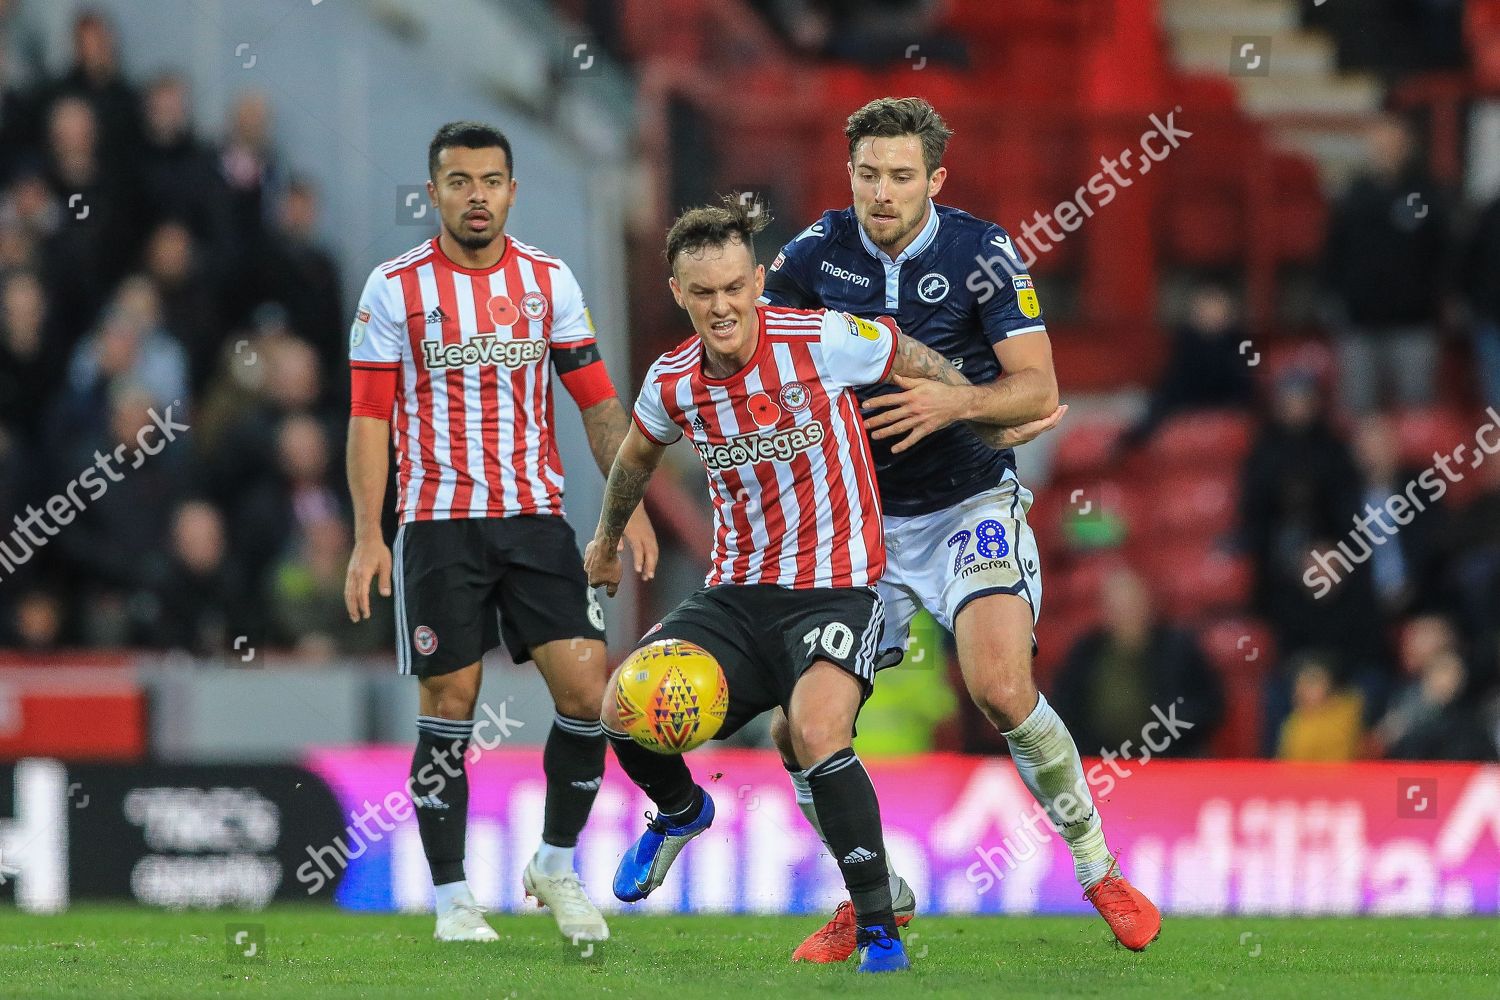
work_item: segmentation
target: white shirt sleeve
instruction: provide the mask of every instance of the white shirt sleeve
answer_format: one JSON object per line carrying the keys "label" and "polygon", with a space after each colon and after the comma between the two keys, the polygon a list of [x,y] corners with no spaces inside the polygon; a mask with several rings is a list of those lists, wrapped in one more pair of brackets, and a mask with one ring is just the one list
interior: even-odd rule
{"label": "white shirt sleeve", "polygon": [[639,428],[656,444],[664,446],[674,443],[682,437],[683,431],[669,417],[662,398],[662,388],[657,376],[657,368],[654,363],[646,376],[633,408],[633,417]]}
{"label": "white shirt sleeve", "polygon": [[883,381],[891,369],[896,353],[896,336],[890,326],[829,309],[824,314],[821,335],[822,354],[825,373],[835,383],[849,388],[874,384]]}
{"label": "white shirt sleeve", "polygon": [[404,307],[396,295],[397,284],[384,276],[377,267],[370,275],[362,292],[350,332],[349,355],[351,362],[393,363],[401,361],[406,344]]}
{"label": "white shirt sleeve", "polygon": [[596,336],[591,317],[579,284],[570,268],[563,262],[555,270],[552,285],[554,319],[551,329],[551,344],[560,345],[585,344]]}

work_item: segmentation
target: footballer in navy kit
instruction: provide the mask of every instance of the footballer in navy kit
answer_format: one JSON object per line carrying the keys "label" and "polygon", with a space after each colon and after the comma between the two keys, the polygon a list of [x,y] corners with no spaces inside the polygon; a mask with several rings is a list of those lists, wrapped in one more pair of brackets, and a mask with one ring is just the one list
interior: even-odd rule
{"label": "footballer in navy kit", "polygon": [[[884,514],[887,568],[878,588],[887,608],[881,665],[899,663],[913,615],[923,606],[955,636],[963,679],[976,704],[1005,737],[1020,776],[1072,852],[1080,886],[1124,946],[1141,951],[1160,933],[1160,916],[1153,903],[1124,879],[1108,849],[1074,740],[1032,680],[1033,633],[1041,605],[1041,578],[1036,542],[1025,518],[1033,497],[1017,478],[1012,450],[989,447],[975,431],[1005,428],[1015,444],[1030,440],[1054,426],[1062,416],[1048,335],[1031,278],[1003,228],[934,201],[947,174],[940,162],[951,132],[930,104],[918,98],[881,98],[854,112],[846,126],[853,205],[826,213],[784,247],[767,271],[763,300],[775,305],[842,310],[864,318],[893,317],[903,332],[941,353],[970,380],[969,386],[898,380],[863,397]],[[855,928],[848,903],[794,952],[793,960],[842,961],[854,951]],[[821,832],[804,779],[796,770],[783,718],[772,729],[809,822]],[[891,871],[898,924],[910,919],[916,904],[911,888]]]}

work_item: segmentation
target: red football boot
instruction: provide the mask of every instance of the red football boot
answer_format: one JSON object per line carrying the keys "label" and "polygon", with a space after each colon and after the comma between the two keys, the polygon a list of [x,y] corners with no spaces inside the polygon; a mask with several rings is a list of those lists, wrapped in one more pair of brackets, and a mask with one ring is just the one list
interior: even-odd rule
{"label": "red football boot", "polygon": [[1161,934],[1161,917],[1155,905],[1120,874],[1117,859],[1107,876],[1086,890],[1084,898],[1093,904],[1121,944],[1133,951],[1142,951]]}
{"label": "red football boot", "polygon": [[[793,953],[792,960],[816,963],[834,963],[846,961],[855,953],[857,930],[854,911],[850,901],[846,900],[839,904],[832,918],[821,928],[806,938]],[[916,904],[914,895],[904,880],[900,880],[899,892],[892,903],[897,927],[903,927],[910,923],[914,915]]]}

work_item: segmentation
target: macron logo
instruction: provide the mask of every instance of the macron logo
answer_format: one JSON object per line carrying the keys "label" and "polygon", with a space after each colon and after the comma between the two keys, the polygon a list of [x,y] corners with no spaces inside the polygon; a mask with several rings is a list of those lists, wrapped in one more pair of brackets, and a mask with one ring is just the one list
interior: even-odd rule
{"label": "macron logo", "polygon": [[412,798],[413,805],[418,808],[424,808],[445,811],[449,808],[448,804],[442,801],[435,795],[430,795]]}
{"label": "macron logo", "polygon": [[878,856],[876,854],[862,847],[857,847],[852,851],[843,857],[843,864],[854,864],[866,862],[873,860]]}
{"label": "macron logo", "polygon": [[820,269],[824,272],[840,279],[865,287],[869,287],[871,283],[869,278],[845,269],[837,267],[824,259],[820,265]]}
{"label": "macron logo", "polygon": [[586,791],[598,791],[602,784],[602,776],[594,779],[586,780],[575,780],[570,782],[571,786]]}

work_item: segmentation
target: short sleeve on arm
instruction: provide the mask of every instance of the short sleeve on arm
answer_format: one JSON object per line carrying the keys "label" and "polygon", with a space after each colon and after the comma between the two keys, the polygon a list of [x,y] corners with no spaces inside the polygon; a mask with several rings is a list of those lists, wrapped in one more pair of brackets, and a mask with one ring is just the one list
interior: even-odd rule
{"label": "short sleeve on arm", "polygon": [[1012,242],[997,225],[986,233],[985,251],[998,247],[1008,259],[1005,267],[991,268],[993,293],[979,304],[980,322],[986,338],[992,346],[1012,336],[1035,332],[1044,332],[1046,328],[1033,280],[1016,254]]}
{"label": "short sleeve on arm", "polygon": [[371,273],[361,294],[350,332],[349,355],[351,366],[358,367],[362,364],[373,366],[393,365],[400,362],[405,341],[405,325],[404,308],[398,295],[399,283],[387,278],[378,267]]}
{"label": "short sleeve on arm", "polygon": [[554,315],[550,338],[553,345],[561,347],[584,346],[595,341],[595,330],[581,288],[570,268],[561,262],[554,272],[552,292]]}
{"label": "short sleeve on arm", "polygon": [[897,343],[895,323],[884,316],[878,322],[831,310],[824,313],[821,335],[823,360],[826,373],[836,383],[849,387],[858,387],[882,382],[888,375],[894,362]]}
{"label": "short sleeve on arm", "polygon": [[667,446],[681,438],[683,432],[669,417],[662,398],[662,387],[656,377],[656,371],[654,366],[648,373],[642,389],[636,400],[632,414],[633,421],[645,436],[658,445]]}

